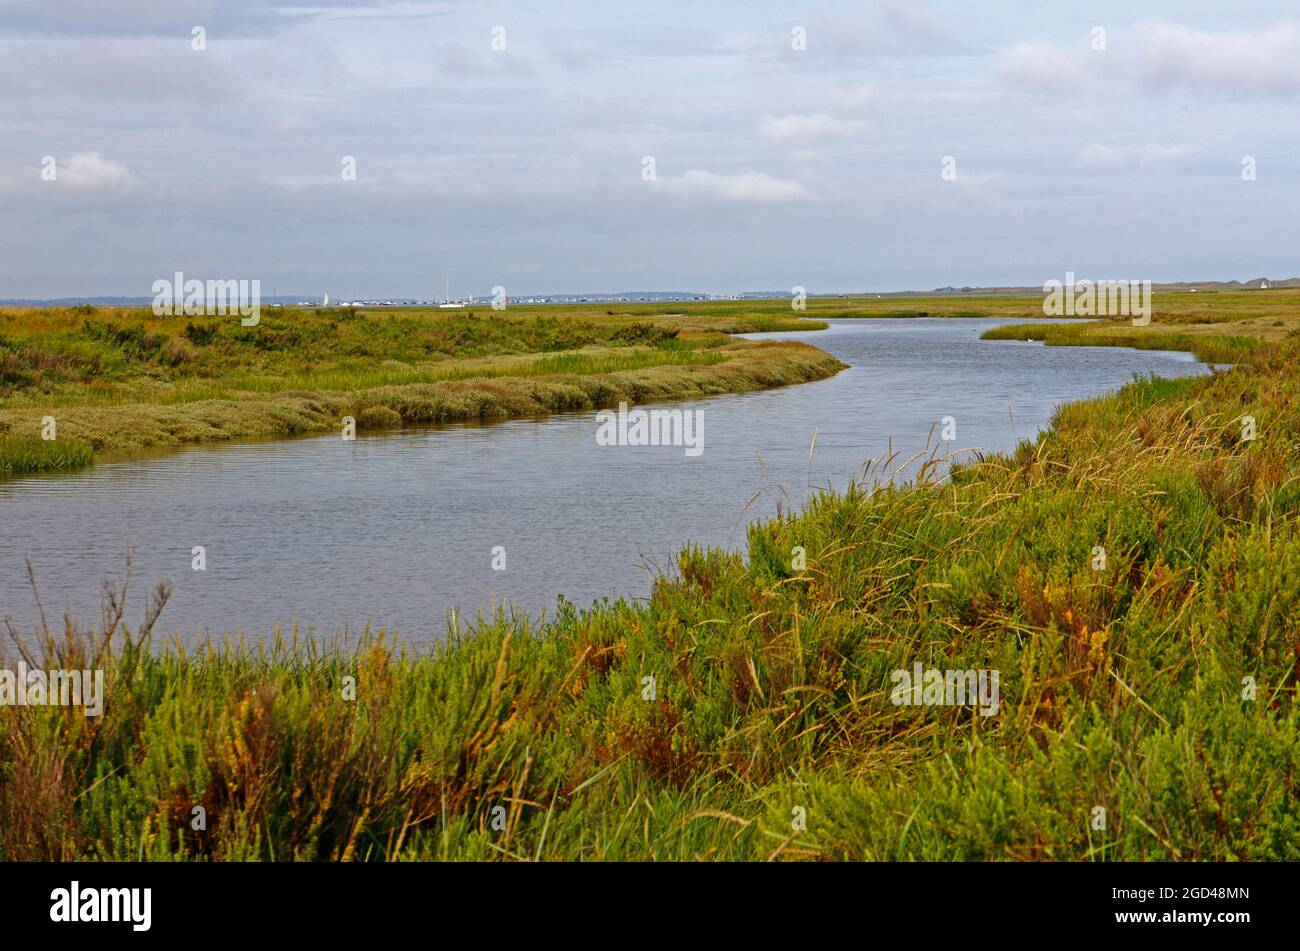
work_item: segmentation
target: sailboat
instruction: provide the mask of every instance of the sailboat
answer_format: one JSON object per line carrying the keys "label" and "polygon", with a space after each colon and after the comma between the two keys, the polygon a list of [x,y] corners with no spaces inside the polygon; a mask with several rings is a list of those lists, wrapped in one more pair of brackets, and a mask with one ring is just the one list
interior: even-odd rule
{"label": "sailboat", "polygon": [[449,276],[445,276],[446,283],[444,297],[442,301],[438,306],[443,309],[452,308],[459,308],[464,306],[464,302],[453,302],[450,298],[450,293]]}

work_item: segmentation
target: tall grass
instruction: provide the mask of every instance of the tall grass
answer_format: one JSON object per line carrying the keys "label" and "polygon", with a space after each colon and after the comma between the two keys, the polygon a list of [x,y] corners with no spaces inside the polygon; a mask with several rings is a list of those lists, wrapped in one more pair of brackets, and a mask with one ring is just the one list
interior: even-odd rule
{"label": "tall grass", "polygon": [[91,465],[93,454],[90,446],[75,440],[46,440],[32,436],[0,435],[0,478],[25,474],[71,470]]}

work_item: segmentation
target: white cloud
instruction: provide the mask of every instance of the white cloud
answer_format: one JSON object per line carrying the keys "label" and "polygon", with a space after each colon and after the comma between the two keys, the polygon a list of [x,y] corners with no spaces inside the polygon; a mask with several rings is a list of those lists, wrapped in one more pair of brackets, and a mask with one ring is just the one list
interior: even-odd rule
{"label": "white cloud", "polygon": [[[0,0],[0,207],[15,236],[2,257],[7,297],[138,292],[183,248],[219,274],[265,267],[283,289],[331,286],[334,272],[358,275],[347,295],[424,293],[429,259],[458,286],[485,291],[508,273],[526,290],[571,290],[634,260],[641,268],[625,286],[767,285],[770,274],[794,270],[805,284],[853,289],[861,279],[860,244],[873,259],[872,280],[884,286],[1030,282],[1055,261],[1090,257],[1094,272],[1283,273],[1300,178],[1284,173],[1297,146],[1293,56],[1297,27],[1284,22],[1269,32],[1264,2],[1221,14],[1164,0],[1144,13],[1090,19],[1053,7],[1029,16],[1009,5],[932,4],[937,21],[869,1],[792,8],[764,2],[742,11],[698,4],[685,31],[675,5],[645,6],[635,20],[572,3],[510,5],[508,54],[490,51],[487,13],[458,3],[437,21],[397,17],[418,7],[379,0],[250,0],[23,0]],[[1153,209],[1118,233],[1097,202]],[[1235,188],[1238,159],[1247,153],[1260,158],[1260,181]],[[296,221],[312,242],[275,242],[275,222]],[[40,182],[38,163],[46,153],[60,157],[58,184]],[[1108,51],[1094,53],[1089,44],[1092,23],[1107,23]],[[960,160],[956,182],[941,181],[939,159],[952,153]],[[659,182],[640,179],[643,155],[657,156]],[[807,25],[808,50],[791,50],[791,26]],[[191,50],[190,27],[208,27],[208,50]],[[789,241],[788,210],[814,224]],[[344,154],[358,159],[357,181],[339,176]],[[731,33],[733,55],[717,55],[714,40]],[[1008,93],[1015,87],[1046,94],[1040,103]],[[58,241],[61,260],[47,263],[41,249]],[[357,7],[395,14],[346,19]],[[1205,188],[1213,163],[1227,185]]]}
{"label": "white cloud", "polygon": [[1107,54],[1089,50],[1082,51],[1039,42],[1027,42],[1013,45],[999,53],[993,71],[996,78],[1019,91],[1031,93],[1052,95],[1073,93],[1104,77],[1100,70],[1094,71],[1089,66],[1100,67],[1100,62],[1089,63],[1087,56],[1101,57]]}
{"label": "white cloud", "polygon": [[922,3],[911,0],[877,0],[875,11],[878,24],[899,34],[921,40],[937,42],[947,42],[950,38],[947,31]]}
{"label": "white cloud", "polygon": [[1198,89],[1237,95],[1285,96],[1300,92],[1300,25],[1292,21],[1284,21],[1258,31],[1207,32],[1164,21],[1147,21],[1137,26],[1136,71],[1143,84],[1154,89]]}
{"label": "white cloud", "polygon": [[77,153],[56,161],[56,182],[60,185],[87,190],[117,190],[130,188],[138,183],[137,177],[124,165],[102,157],[96,152]]}
{"label": "white cloud", "polygon": [[1110,30],[1106,50],[1092,50],[1085,35],[1069,47],[1039,42],[1018,43],[999,52],[993,75],[1021,91],[1044,95],[1066,95],[1092,89],[1134,90],[1158,93],[1197,91],[1229,97],[1288,97],[1300,93],[1300,24],[1285,20],[1263,29],[1242,31],[1205,31],[1162,20],[1146,20],[1127,31]]}
{"label": "white cloud", "polygon": [[778,179],[764,173],[745,170],[737,173],[721,174],[695,169],[691,169],[681,176],[665,180],[665,184],[671,191],[695,197],[713,198],[747,204],[770,204],[812,198],[811,194],[798,182]]}
{"label": "white cloud", "polygon": [[849,137],[861,131],[863,123],[853,120],[838,119],[826,114],[793,114],[784,116],[764,115],[759,122],[759,132],[769,138],[784,141],[800,141],[804,142]]}

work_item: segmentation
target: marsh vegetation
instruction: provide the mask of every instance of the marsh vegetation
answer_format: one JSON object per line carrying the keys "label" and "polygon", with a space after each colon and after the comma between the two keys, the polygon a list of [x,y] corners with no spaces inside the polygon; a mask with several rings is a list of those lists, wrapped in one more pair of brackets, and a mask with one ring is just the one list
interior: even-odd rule
{"label": "marsh vegetation", "polygon": [[[649,313],[612,314],[598,309],[514,308],[503,312],[381,311],[268,309],[257,326],[245,327],[234,317],[155,317],[149,310],[79,308],[0,311],[0,471],[8,474],[63,468],[88,461],[92,453],[251,437],[287,435],[338,429],[344,416],[353,416],[363,428],[499,419],[756,389],[821,379],[843,368],[838,361],[808,344],[737,341],[731,333],[822,327],[786,313],[664,317]],[[47,415],[55,416],[63,449],[34,452],[25,437],[37,435]]]}
{"label": "marsh vegetation", "polygon": [[[565,604],[544,624],[506,613],[449,622],[444,643],[416,651],[376,630],[355,644],[319,642],[287,632],[264,643],[214,642],[190,648],[152,636],[155,613],[133,627],[113,601],[96,632],[55,626],[37,632],[48,666],[107,668],[108,705],[99,719],[66,708],[0,707],[0,856],[10,859],[610,859],[1247,860],[1300,858],[1300,708],[1296,705],[1300,594],[1300,340],[1282,338],[1240,350],[1234,370],[1195,380],[1139,379],[1112,394],[1061,408],[1048,432],[1008,453],[969,460],[945,477],[941,459],[914,460],[907,485],[885,478],[901,460],[883,461],[878,485],[817,494],[805,508],[750,527],[745,551],[687,547],[645,603]],[[962,705],[900,706],[890,702],[891,671],[927,667],[1000,670],[1001,706],[995,717]]]}

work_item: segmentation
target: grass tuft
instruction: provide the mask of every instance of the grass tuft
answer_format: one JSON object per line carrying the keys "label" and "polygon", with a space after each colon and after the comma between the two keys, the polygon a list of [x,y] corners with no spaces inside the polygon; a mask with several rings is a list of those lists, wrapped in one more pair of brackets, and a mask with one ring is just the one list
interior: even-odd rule
{"label": "grass tuft", "polygon": [[93,455],[90,445],[70,439],[46,440],[32,436],[0,435],[0,477],[5,477],[46,472],[68,471],[91,465]]}

